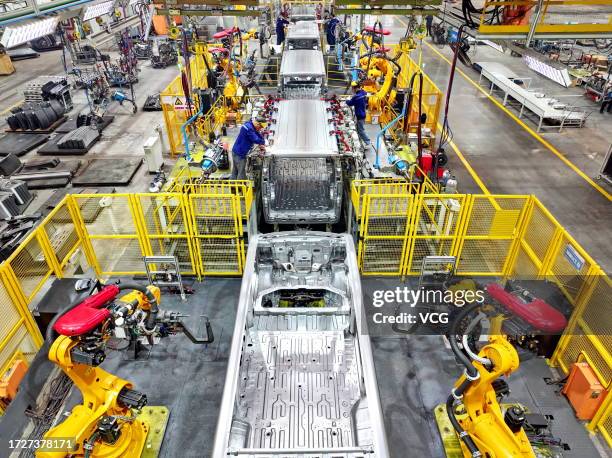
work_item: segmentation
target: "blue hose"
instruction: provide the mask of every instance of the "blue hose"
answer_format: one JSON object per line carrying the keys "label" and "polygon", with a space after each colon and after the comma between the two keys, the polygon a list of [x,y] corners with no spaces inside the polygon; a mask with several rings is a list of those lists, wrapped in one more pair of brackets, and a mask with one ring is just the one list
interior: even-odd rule
{"label": "blue hose", "polygon": [[393,127],[396,123],[406,115],[407,104],[405,103],[400,114],[393,120],[388,124],[377,134],[376,141],[376,159],[374,165],[375,169],[380,169],[380,159],[379,155],[380,141],[381,138],[389,128]]}
{"label": "blue hose", "polygon": [[187,126],[196,120],[203,112],[204,104],[200,103],[200,107],[198,112],[187,120],[181,127],[182,137],[183,135],[183,140],[185,148],[185,157],[188,163],[190,162],[191,158],[189,147],[189,143],[187,134],[186,130]]}

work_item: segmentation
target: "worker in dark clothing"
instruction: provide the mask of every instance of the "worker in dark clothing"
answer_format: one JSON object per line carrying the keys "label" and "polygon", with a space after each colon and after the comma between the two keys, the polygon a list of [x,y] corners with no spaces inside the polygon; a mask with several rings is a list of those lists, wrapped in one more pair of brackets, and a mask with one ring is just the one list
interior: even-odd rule
{"label": "worker in dark clothing", "polygon": [[331,13],[329,18],[326,24],[326,36],[328,44],[332,50],[335,48],[336,40],[336,28],[340,22],[337,18],[334,13]]}
{"label": "worker in dark clothing", "polygon": [[282,45],[285,39],[285,27],[289,24],[288,15],[286,12],[282,12],[280,16],[277,19],[276,23],[276,27],[277,45]]}
{"label": "worker in dark clothing", "polygon": [[256,144],[261,145],[265,145],[265,140],[261,132],[265,125],[265,118],[260,117],[247,121],[242,127],[236,139],[232,149],[232,170],[231,179],[237,179],[241,180],[246,179],[245,169],[247,156],[252,148]]}
{"label": "worker in dark clothing", "polygon": [[426,28],[427,36],[432,36],[431,28],[433,23],[433,15],[427,15],[425,18],[426,24]]}
{"label": "worker in dark clothing", "polygon": [[368,102],[366,92],[358,82],[353,81],[351,85],[354,91],[353,97],[347,101],[348,105],[354,108],[354,115],[355,113],[357,132],[359,137],[364,144],[369,145],[370,143],[370,139],[365,131],[366,110]]}
{"label": "worker in dark clothing", "polygon": [[[600,109],[600,113],[604,113],[605,110],[606,111],[610,114],[612,107],[612,84],[609,84],[605,90],[604,91],[604,96],[602,97],[602,101]],[[607,106],[607,111],[606,109]]]}

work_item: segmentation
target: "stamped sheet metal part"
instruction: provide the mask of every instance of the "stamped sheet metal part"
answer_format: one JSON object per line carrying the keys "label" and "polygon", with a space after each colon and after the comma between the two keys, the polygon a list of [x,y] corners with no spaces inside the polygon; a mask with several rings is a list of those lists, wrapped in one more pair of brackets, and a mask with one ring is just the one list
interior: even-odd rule
{"label": "stamped sheet metal part", "polygon": [[287,50],[283,53],[279,75],[279,92],[287,98],[317,98],[326,86],[326,72],[323,54],[320,50],[304,49],[296,49],[292,50]]}
{"label": "stamped sheet metal part", "polygon": [[250,457],[278,455],[285,457],[317,456],[370,457],[389,457],[369,337],[363,334],[361,290],[352,238],[347,235],[315,232],[281,233],[259,235],[250,243],[215,442],[213,457],[220,458],[228,455]]}
{"label": "stamped sheet metal part", "polygon": [[262,167],[262,197],[264,216],[269,223],[321,223],[325,224],[337,222],[340,217],[342,198],[342,171],[341,160],[335,135],[331,133],[334,129],[328,109],[329,103],[319,100],[289,100],[278,102],[278,111],[274,114],[272,127],[274,131],[270,145]]}
{"label": "stamped sheet metal part", "polygon": [[317,24],[313,21],[300,21],[289,26],[286,41],[286,50],[297,50],[301,49],[310,50],[321,50],[320,41],[320,33]]}

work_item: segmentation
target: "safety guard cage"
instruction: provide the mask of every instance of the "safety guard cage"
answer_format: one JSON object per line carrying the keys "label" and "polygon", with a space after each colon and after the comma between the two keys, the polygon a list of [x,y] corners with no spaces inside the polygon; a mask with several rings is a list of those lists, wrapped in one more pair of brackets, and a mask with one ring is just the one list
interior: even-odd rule
{"label": "safety guard cage", "polygon": [[[424,194],[415,191],[415,184],[408,182],[400,183],[393,180],[358,180],[353,182],[351,195],[358,231],[358,263],[363,276],[419,276],[422,257],[432,255],[456,256],[456,272],[459,276],[546,279],[556,284],[574,308],[570,322],[550,362],[567,374],[574,362],[587,361],[607,391],[612,390],[612,322],[609,313],[602,316],[602,311],[609,309],[612,296],[612,281],[586,252],[558,222],[535,196]],[[612,395],[607,397],[587,426],[590,431],[599,431],[608,443],[612,445]]]}
{"label": "safety guard cage", "polygon": [[[184,151],[183,139],[181,129],[188,119],[198,111],[198,102],[191,92],[191,100],[186,97],[183,85],[182,74],[178,74],[172,81],[160,94],[160,100],[171,153],[174,156],[178,155]],[[191,91],[197,88],[204,89],[208,87],[207,78],[207,68],[205,60],[207,51],[199,45],[196,49],[197,53],[190,59],[189,74],[190,77],[188,83]]]}
{"label": "safety guard cage", "polygon": [[[429,192],[419,183],[390,179],[353,181],[351,192],[354,218],[358,225],[358,261],[362,275],[390,275],[403,277],[418,275],[421,261],[426,255],[448,255],[457,257],[457,275],[473,276],[546,278],[556,283],[574,308],[569,324],[550,362],[567,374],[575,362],[587,360],[608,392],[612,387],[612,341],[610,316],[599,313],[609,306],[612,295],[612,281],[534,196],[443,194]],[[0,266],[0,374],[17,358],[30,362],[43,341],[31,312],[46,283],[55,279],[91,272],[102,279],[118,275],[145,275],[142,256],[171,255],[177,257],[182,274],[200,277],[214,275],[242,275],[247,241],[245,234],[252,206],[252,183],[248,181],[200,181],[185,179],[173,187],[177,192],[130,194],[67,195]],[[612,396],[608,396],[587,426],[589,430],[599,432],[612,445]]]}

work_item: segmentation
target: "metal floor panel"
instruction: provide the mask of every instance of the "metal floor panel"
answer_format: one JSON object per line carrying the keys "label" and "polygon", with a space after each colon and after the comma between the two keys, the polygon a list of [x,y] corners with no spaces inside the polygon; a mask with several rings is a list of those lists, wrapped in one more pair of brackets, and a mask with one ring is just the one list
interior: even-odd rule
{"label": "metal floor panel", "polygon": [[237,416],[253,425],[254,430],[252,443],[248,444],[249,448],[331,448],[354,446],[352,411],[360,396],[358,372],[355,357],[355,347],[353,339],[345,339],[342,331],[308,332],[278,332],[258,331],[253,334],[253,346],[244,359],[241,375],[240,398]]}
{"label": "metal floor panel", "polygon": [[298,159],[276,159],[272,164],[271,174],[274,178],[275,197],[273,206],[275,210],[328,210],[332,205],[329,196],[329,185],[332,172],[331,165],[327,163],[326,158],[302,158]]}

